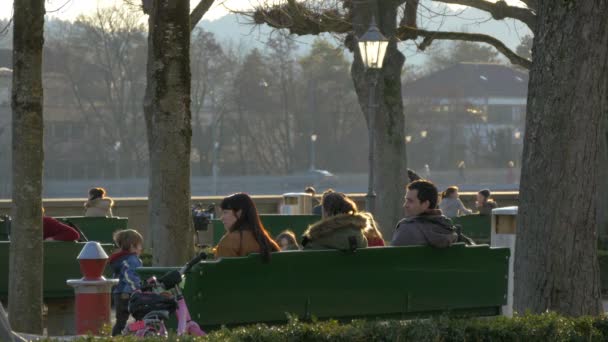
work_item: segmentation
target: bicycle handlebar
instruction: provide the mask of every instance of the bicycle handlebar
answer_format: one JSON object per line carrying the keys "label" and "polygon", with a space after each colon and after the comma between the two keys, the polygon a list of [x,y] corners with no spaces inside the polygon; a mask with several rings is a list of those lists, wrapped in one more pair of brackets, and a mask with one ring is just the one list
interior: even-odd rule
{"label": "bicycle handlebar", "polygon": [[207,254],[204,252],[201,253],[191,260],[183,267],[179,271],[181,275],[183,275],[188,272],[191,268],[202,260],[204,260],[207,258]]}

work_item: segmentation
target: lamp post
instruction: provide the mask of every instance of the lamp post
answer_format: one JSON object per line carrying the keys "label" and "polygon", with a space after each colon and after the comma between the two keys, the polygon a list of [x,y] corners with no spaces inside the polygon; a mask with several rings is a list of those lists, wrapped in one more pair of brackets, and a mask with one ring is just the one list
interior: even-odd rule
{"label": "lamp post", "polygon": [[315,159],[316,154],[315,147],[315,143],[317,139],[318,138],[316,134],[312,134],[310,137],[310,142],[311,140],[310,147],[310,169],[311,171],[315,169]]}
{"label": "lamp post", "polygon": [[376,25],[374,17],[372,16],[370,26],[366,33],[358,39],[358,45],[362,60],[368,74],[369,82],[368,115],[369,159],[368,186],[368,191],[366,195],[366,211],[373,213],[375,208],[375,200],[376,196],[374,184],[374,150],[375,110],[375,90],[378,80],[378,72],[382,67],[389,41],[380,31]]}

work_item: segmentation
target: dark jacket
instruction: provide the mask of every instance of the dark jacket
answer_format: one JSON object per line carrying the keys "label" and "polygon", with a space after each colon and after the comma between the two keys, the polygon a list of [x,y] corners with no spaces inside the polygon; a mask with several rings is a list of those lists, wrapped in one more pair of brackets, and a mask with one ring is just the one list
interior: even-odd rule
{"label": "dark jacket", "polygon": [[359,213],[354,215],[348,214],[342,214],[328,217],[309,227],[303,235],[302,245],[304,250],[317,249],[332,249],[347,250],[351,249],[351,244],[349,239],[353,238],[355,248],[364,248],[368,246],[368,242],[363,233],[368,226],[369,216]]}
{"label": "dark jacket", "polygon": [[490,199],[489,199],[480,206],[476,207],[479,211],[479,215],[488,215],[488,216],[492,214],[492,209],[497,208],[497,204],[494,200]]}
{"label": "dark jacket", "polygon": [[392,246],[427,245],[439,248],[443,248],[448,247],[457,241],[457,234],[453,228],[452,221],[443,215],[440,209],[431,209],[419,216],[402,219],[398,224],[391,243]]}
{"label": "dark jacket", "polygon": [[118,284],[114,287],[113,293],[131,293],[140,288],[141,286],[141,279],[135,271],[135,269],[142,266],[142,263],[136,254],[125,251],[120,251],[111,255],[109,259],[109,264],[113,273],[113,278],[118,278],[119,280]]}

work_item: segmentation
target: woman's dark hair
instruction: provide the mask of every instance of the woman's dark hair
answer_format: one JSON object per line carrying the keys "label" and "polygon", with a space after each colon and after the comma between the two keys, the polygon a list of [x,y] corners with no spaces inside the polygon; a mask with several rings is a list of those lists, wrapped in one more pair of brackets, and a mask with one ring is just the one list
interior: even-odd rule
{"label": "woman's dark hair", "polygon": [[89,199],[92,200],[99,198],[103,198],[105,196],[106,192],[104,188],[99,187],[97,188],[91,188],[89,191]]}
{"label": "woman's dark hair", "polygon": [[[255,205],[250,196],[244,193],[236,193],[223,199],[220,205],[222,210],[230,210],[234,211],[238,219],[230,229],[230,231],[239,231],[242,235],[242,231],[247,230],[251,230],[260,247],[260,252],[264,261],[270,261],[270,252],[280,251],[279,246],[271,238],[261,222]],[[236,214],[237,211],[241,211],[240,216]]]}
{"label": "woman's dark hair", "polygon": [[482,195],[486,200],[490,197],[491,194],[489,189],[482,189],[484,190],[480,190],[478,193]]}
{"label": "woman's dark hair", "polygon": [[323,209],[328,216],[334,216],[340,214],[354,214],[358,212],[355,202],[342,193],[326,191],[323,196],[322,201],[322,205]]}
{"label": "woman's dark hair", "polygon": [[450,186],[441,194],[441,198],[444,199],[455,193],[457,193],[459,190],[457,186]]}

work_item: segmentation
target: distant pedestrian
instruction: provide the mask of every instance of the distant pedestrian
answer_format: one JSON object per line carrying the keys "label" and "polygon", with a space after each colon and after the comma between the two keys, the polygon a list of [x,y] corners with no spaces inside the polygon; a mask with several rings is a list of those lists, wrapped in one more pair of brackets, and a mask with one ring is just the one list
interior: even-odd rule
{"label": "distant pedestrian", "polygon": [[472,214],[472,210],[466,208],[460,199],[458,191],[458,187],[454,186],[450,186],[442,193],[441,197],[442,197],[439,207],[445,216],[449,218]]}
{"label": "distant pedestrian", "polygon": [[84,203],[85,211],[85,216],[90,217],[112,217],[112,207],[114,203],[112,199],[106,196],[106,191],[102,188],[99,187],[95,188],[91,188],[89,191],[89,196],[88,200]]}
{"label": "distant pedestrian", "polygon": [[467,183],[466,182],[465,170],[466,168],[465,161],[463,160],[459,162],[457,166],[461,184]]}
{"label": "distant pedestrian", "polygon": [[425,179],[429,180],[431,177],[431,172],[430,168],[428,164],[425,164],[424,167],[424,171]]}
{"label": "distant pedestrian", "polygon": [[515,182],[515,164],[513,161],[509,161],[507,165],[508,167],[506,175],[506,183],[509,184],[514,184]]}
{"label": "distant pedestrian", "polygon": [[316,191],[314,187],[310,186],[309,186],[305,188],[304,192],[312,195],[312,206],[313,206],[312,210],[312,214],[315,215],[321,216],[322,214],[322,206],[316,198]]}
{"label": "distant pedestrian", "polygon": [[490,189],[483,189],[478,192],[477,195],[476,207],[479,212],[479,215],[491,215],[493,209],[497,207],[497,203],[492,199],[490,198],[491,194]]}

